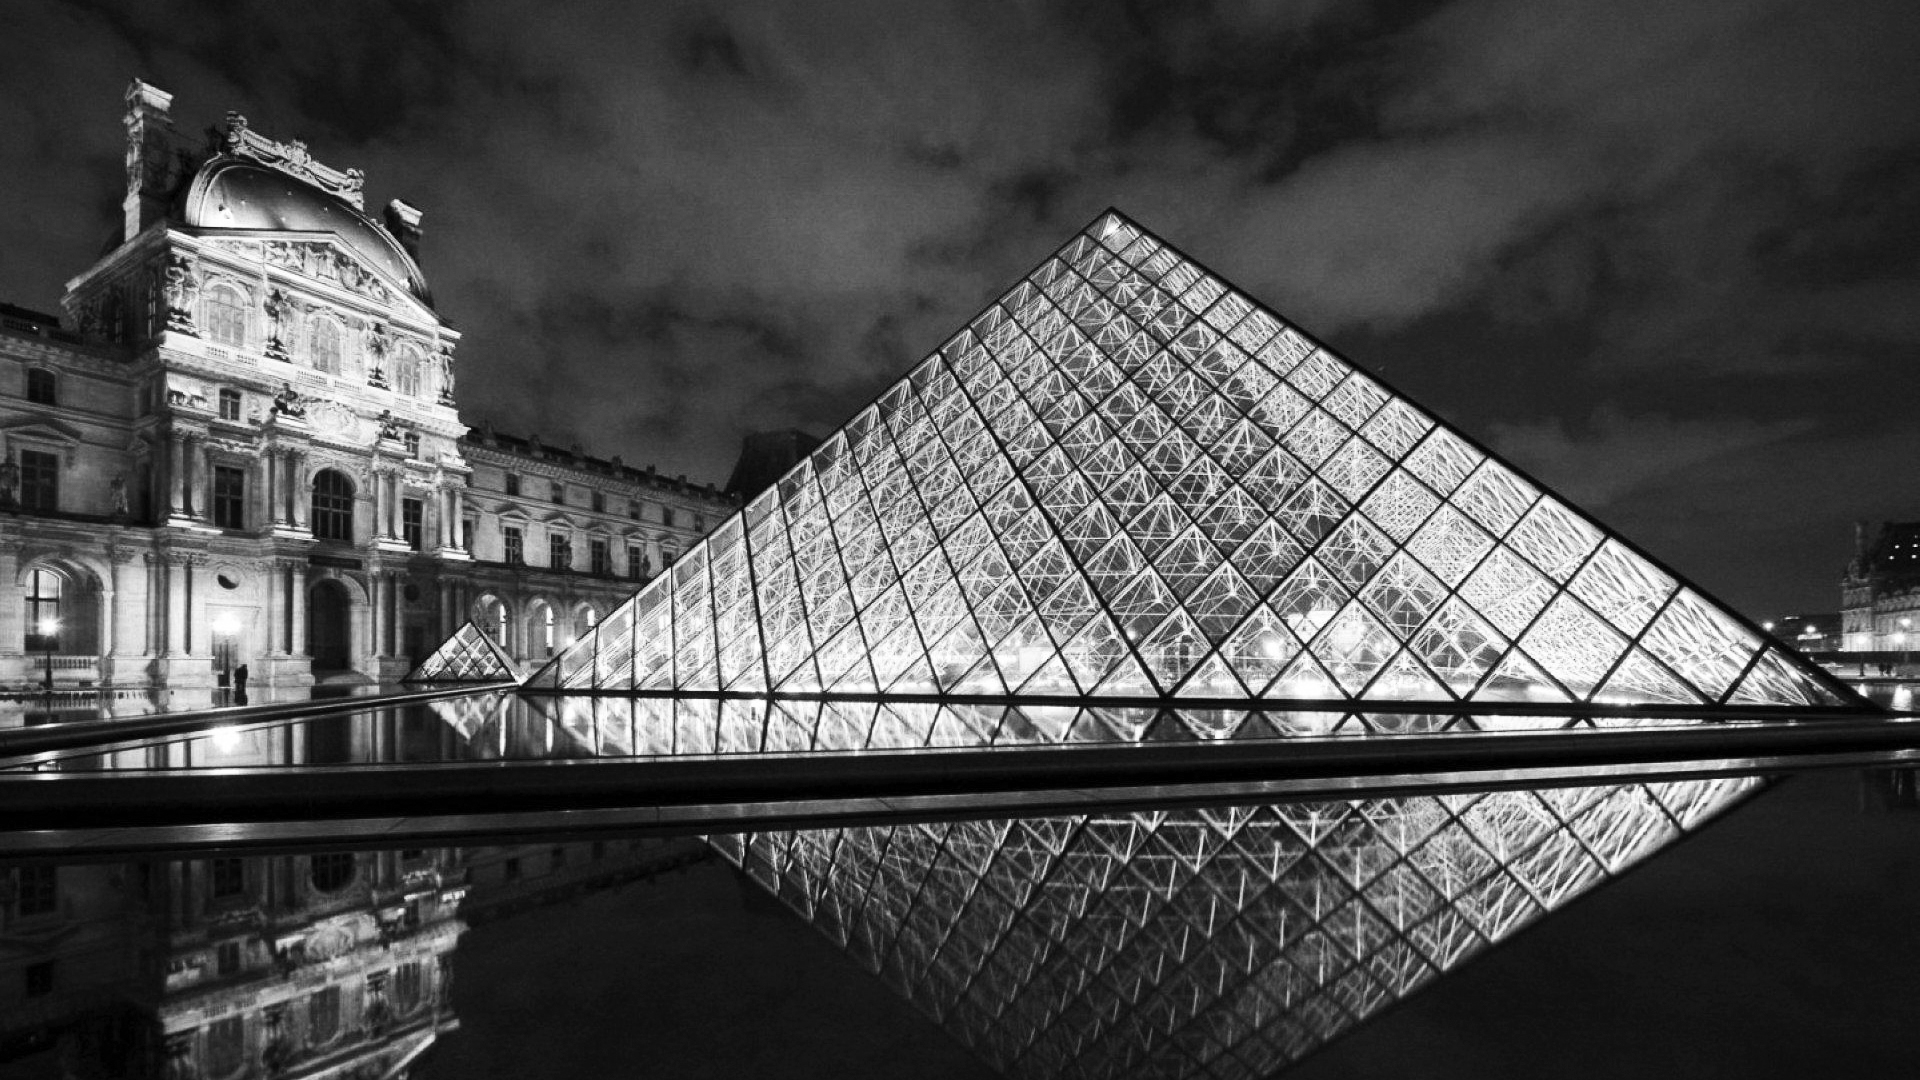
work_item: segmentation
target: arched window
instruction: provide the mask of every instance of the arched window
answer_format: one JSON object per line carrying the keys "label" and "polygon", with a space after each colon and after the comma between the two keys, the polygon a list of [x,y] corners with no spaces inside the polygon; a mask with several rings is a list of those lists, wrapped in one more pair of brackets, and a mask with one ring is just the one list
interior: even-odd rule
{"label": "arched window", "polygon": [[405,1015],[411,1012],[422,1003],[422,965],[416,962],[399,965],[394,972],[390,995],[392,1006],[396,1014]]}
{"label": "arched window", "polygon": [[506,647],[508,639],[509,625],[508,611],[503,603],[495,602],[495,608],[494,633],[496,644]]}
{"label": "arched window", "polygon": [[26,374],[26,395],[29,402],[34,404],[53,405],[57,404],[57,390],[55,376],[51,371],[39,368],[29,368]]}
{"label": "arched window", "polygon": [[223,1078],[237,1073],[246,1065],[245,1042],[245,1016],[231,1016],[211,1023],[207,1030],[206,1070],[208,1077]]}
{"label": "arched window", "polygon": [[332,1041],[340,1032],[340,990],[336,985],[316,991],[308,1000],[307,1037],[309,1045],[320,1046]]}
{"label": "arched window", "polygon": [[246,346],[247,309],[244,299],[238,291],[228,287],[214,287],[207,290],[203,301],[202,328],[208,339],[218,344],[239,347]]}
{"label": "arched window", "polygon": [[596,614],[592,606],[584,606],[576,613],[575,628],[575,637],[582,637],[590,631],[596,623]]}
{"label": "arched window", "polygon": [[395,361],[394,386],[396,393],[410,397],[417,397],[420,391],[421,369],[421,359],[418,351],[408,348],[400,351]]}
{"label": "arched window", "polygon": [[332,319],[317,316],[309,325],[308,354],[311,365],[317,370],[333,374],[341,372],[341,337],[339,327]]}
{"label": "arched window", "polygon": [[26,629],[25,648],[27,652],[49,652],[58,650],[61,619],[61,596],[64,582],[60,575],[46,569],[36,568],[29,572],[25,604]]}
{"label": "arched window", "polygon": [[351,480],[340,472],[329,469],[317,473],[313,482],[311,525],[315,539],[350,543],[353,539],[354,490]]}
{"label": "arched window", "polygon": [[556,618],[551,606],[542,604],[534,615],[536,636],[546,655],[550,657],[555,651]]}

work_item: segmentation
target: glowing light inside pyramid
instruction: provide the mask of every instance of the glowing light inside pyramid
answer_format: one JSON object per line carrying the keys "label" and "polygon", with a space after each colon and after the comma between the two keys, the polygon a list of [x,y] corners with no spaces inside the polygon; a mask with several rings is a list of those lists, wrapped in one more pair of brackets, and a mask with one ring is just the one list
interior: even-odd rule
{"label": "glowing light inside pyramid", "polygon": [[1844,689],[1467,440],[1124,219],[1109,214],[1046,261],[768,491],[539,674],[529,685],[554,689],[1294,700],[1532,701],[1807,707],[1850,703]]}
{"label": "glowing light inside pyramid", "polygon": [[464,624],[406,677],[405,682],[512,682],[519,677],[511,659],[497,644],[470,621]]}

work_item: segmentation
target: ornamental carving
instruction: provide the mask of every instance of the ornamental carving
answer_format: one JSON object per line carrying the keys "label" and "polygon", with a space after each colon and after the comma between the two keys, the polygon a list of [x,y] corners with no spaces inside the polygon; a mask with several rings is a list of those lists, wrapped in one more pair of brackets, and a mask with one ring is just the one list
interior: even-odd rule
{"label": "ornamental carving", "polygon": [[193,307],[199,295],[201,285],[195,258],[189,254],[177,252],[170,254],[164,273],[162,297],[167,310],[167,329],[190,334],[196,333],[192,312]]}
{"label": "ornamental carving", "polygon": [[270,263],[313,277],[338,283],[343,288],[383,304],[392,302],[394,294],[376,274],[346,252],[325,241],[289,241],[273,240],[265,244],[265,259]]}
{"label": "ornamental carving", "polygon": [[307,419],[317,433],[352,439],[360,436],[361,422],[350,409],[335,402],[321,401],[310,405],[307,411]]}
{"label": "ornamental carving", "polygon": [[280,143],[252,131],[245,117],[236,112],[228,112],[223,149],[229,154],[249,158],[301,178],[349,202],[357,209],[364,209],[364,175],[360,169],[340,170],[314,161],[302,139]]}

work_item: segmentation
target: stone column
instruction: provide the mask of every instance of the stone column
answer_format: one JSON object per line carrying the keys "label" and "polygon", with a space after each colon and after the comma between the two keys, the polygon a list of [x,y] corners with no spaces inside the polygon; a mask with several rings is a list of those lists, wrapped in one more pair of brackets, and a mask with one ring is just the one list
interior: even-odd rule
{"label": "stone column", "polygon": [[308,629],[308,598],[304,575],[298,563],[293,563],[287,571],[292,595],[290,615],[290,625],[291,655],[306,656],[309,652]]}
{"label": "stone column", "polygon": [[289,498],[293,525],[299,529],[308,529],[310,501],[306,494],[303,478],[308,454],[303,451],[291,451],[289,455]]}
{"label": "stone column", "polygon": [[275,560],[270,560],[264,564],[266,581],[261,593],[263,598],[261,624],[264,629],[264,639],[260,652],[262,657],[282,655],[281,612],[283,602],[284,584],[279,562]]}
{"label": "stone column", "polygon": [[388,594],[391,587],[384,572],[376,571],[369,576],[370,609],[369,618],[369,636],[370,652],[373,657],[378,658],[388,655],[386,636],[386,615]]}
{"label": "stone column", "polygon": [[260,468],[258,474],[258,499],[262,507],[259,524],[262,529],[270,529],[280,524],[279,505],[276,498],[278,489],[278,463],[279,451],[272,448],[262,448],[260,456]]}
{"label": "stone column", "polygon": [[183,559],[175,554],[165,557],[160,569],[166,581],[167,601],[165,615],[165,652],[170,656],[184,656],[187,651],[187,607],[189,600],[186,589]]}
{"label": "stone column", "polygon": [[191,478],[190,512],[193,517],[201,519],[210,519],[210,485],[211,457],[205,437],[194,437],[189,454]]}
{"label": "stone column", "polygon": [[165,467],[168,516],[174,518],[184,516],[185,510],[184,502],[185,490],[184,461],[185,454],[182,433],[170,431],[167,438],[168,454]]}

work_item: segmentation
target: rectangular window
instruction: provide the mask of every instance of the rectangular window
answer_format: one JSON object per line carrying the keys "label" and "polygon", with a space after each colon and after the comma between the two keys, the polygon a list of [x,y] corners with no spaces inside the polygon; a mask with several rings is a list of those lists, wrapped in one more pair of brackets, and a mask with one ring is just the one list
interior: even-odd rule
{"label": "rectangular window", "polygon": [[209,861],[208,868],[210,892],[213,898],[220,899],[241,896],[245,893],[244,860],[240,858],[217,858]]}
{"label": "rectangular window", "polygon": [[706,530],[706,525],[704,517],[698,513],[693,516],[693,527],[696,532],[704,533]]}
{"label": "rectangular window", "polygon": [[520,496],[520,479],[517,474],[507,473],[504,478],[505,486],[505,494],[512,496]]}
{"label": "rectangular window", "polygon": [[473,551],[473,541],[474,535],[477,530],[477,519],[469,517],[462,520],[461,545],[462,549],[469,552]]}
{"label": "rectangular window", "polygon": [[16,869],[16,911],[18,916],[23,918],[56,913],[58,906],[57,867],[53,865],[41,865],[27,864]]}
{"label": "rectangular window", "polygon": [[221,942],[216,947],[216,960],[217,974],[222,976],[234,974],[240,970],[242,954],[240,942],[235,941]]}
{"label": "rectangular window", "polygon": [[674,512],[673,508],[666,506],[661,507],[662,519],[662,524],[670,527],[674,525]]}
{"label": "rectangular window", "polygon": [[409,498],[402,498],[402,539],[411,550],[422,550],[424,545],[424,500]]}
{"label": "rectangular window", "polygon": [[642,504],[637,498],[629,501],[628,515],[631,520],[638,521],[642,519]]}
{"label": "rectangular window", "polygon": [[20,454],[21,484],[21,508],[32,511],[54,511],[58,509],[59,458],[57,454],[24,449]]}
{"label": "rectangular window", "polygon": [[516,527],[503,527],[504,561],[509,564],[518,565],[524,563],[523,533],[521,529]]}
{"label": "rectangular window", "polygon": [[591,509],[596,512],[604,513],[606,508],[606,500],[605,495],[602,491],[594,490],[591,495]]}
{"label": "rectangular window", "polygon": [[418,459],[420,455],[421,438],[417,432],[409,431],[403,434],[403,441],[407,456],[411,459]]}
{"label": "rectangular window", "polygon": [[554,569],[570,569],[571,555],[569,540],[563,533],[549,533],[549,541],[550,567]]}
{"label": "rectangular window", "polygon": [[550,501],[556,504],[565,504],[565,488],[563,484],[559,482],[550,482]]}
{"label": "rectangular window", "polygon": [[219,417],[224,420],[237,421],[241,419],[242,398],[239,391],[232,389],[222,389],[218,391]]}
{"label": "rectangular window", "polygon": [[49,405],[57,405],[57,389],[55,377],[51,371],[38,368],[31,368],[26,373],[26,384],[27,398],[30,403]]}
{"label": "rectangular window", "polygon": [[590,540],[590,547],[591,569],[593,573],[603,575],[611,574],[610,546],[608,540],[595,538]]}
{"label": "rectangular window", "polygon": [[24,969],[25,987],[25,996],[30,997],[43,996],[52,993],[54,986],[54,961],[48,960],[29,965]]}
{"label": "rectangular window", "polygon": [[212,522],[216,527],[228,529],[244,529],[245,487],[245,470],[237,467],[215,465],[212,472],[212,491],[211,502]]}
{"label": "rectangular window", "polygon": [[633,580],[642,580],[646,575],[646,558],[642,548],[634,546],[629,546],[626,553],[627,577]]}

